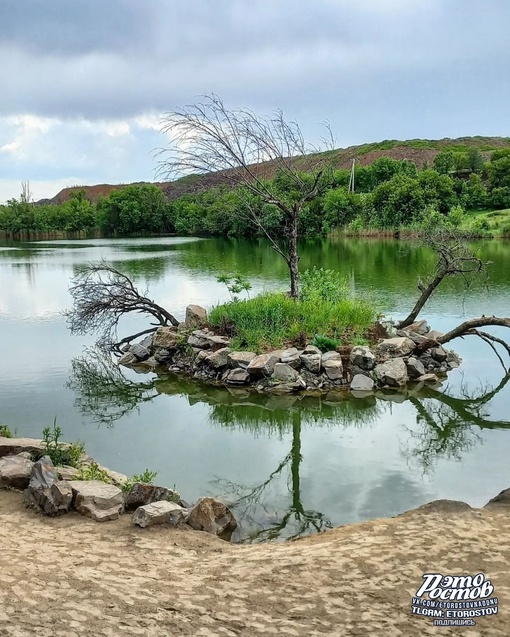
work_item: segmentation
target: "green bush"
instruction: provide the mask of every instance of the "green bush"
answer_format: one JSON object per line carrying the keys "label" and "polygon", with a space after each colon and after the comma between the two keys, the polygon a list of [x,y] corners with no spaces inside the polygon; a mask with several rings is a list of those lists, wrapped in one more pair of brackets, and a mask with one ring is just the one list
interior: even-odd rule
{"label": "green bush", "polygon": [[264,293],[254,298],[216,306],[210,313],[210,324],[225,330],[233,336],[232,347],[251,349],[258,352],[274,347],[279,347],[304,338],[310,340],[316,333],[333,338],[339,338],[348,329],[351,334],[362,333],[374,322],[376,310],[364,300],[341,299],[333,302],[322,299],[317,296],[304,300],[294,300],[283,293]]}
{"label": "green bush", "polygon": [[329,337],[318,334],[316,334],[311,342],[311,344],[319,348],[322,352],[333,351],[337,349],[341,343],[337,340]]}
{"label": "green bush", "polygon": [[80,467],[78,479],[87,481],[94,480],[102,481],[111,485],[112,481],[106,470],[102,469],[96,462],[92,461],[91,463],[85,466]]}
{"label": "green bush", "polygon": [[44,454],[49,456],[55,466],[69,465],[74,467],[78,467],[82,456],[84,452],[84,445],[79,442],[68,444],[60,442],[62,434],[62,429],[56,423],[55,417],[52,428],[47,427],[43,429],[43,440]]}
{"label": "green bush", "polygon": [[3,437],[7,438],[11,438],[13,437],[10,429],[8,425],[2,424],[0,424],[0,436]]}
{"label": "green bush", "polygon": [[130,491],[135,483],[139,483],[148,484],[152,485],[155,478],[158,474],[157,470],[154,473],[147,468],[140,474],[135,474],[125,482],[122,486],[122,490],[127,493]]}
{"label": "green bush", "polygon": [[320,300],[332,302],[336,302],[346,298],[348,290],[347,283],[344,277],[334,270],[328,270],[314,266],[313,268],[305,270],[301,275],[301,292],[300,297],[302,301],[307,301]]}

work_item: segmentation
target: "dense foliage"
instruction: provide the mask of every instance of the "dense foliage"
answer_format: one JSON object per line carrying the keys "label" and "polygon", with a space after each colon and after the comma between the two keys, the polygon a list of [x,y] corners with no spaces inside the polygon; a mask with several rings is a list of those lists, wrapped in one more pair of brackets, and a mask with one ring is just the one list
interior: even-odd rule
{"label": "dense foliage", "polygon": [[[299,218],[299,232],[301,236],[318,236],[340,228],[355,232],[367,229],[382,230],[404,228],[420,229],[431,221],[451,224],[476,234],[491,232],[498,234],[510,234],[510,215],[498,212],[510,208],[510,149],[502,149],[482,154],[475,148],[444,148],[436,156],[432,166],[416,166],[414,162],[381,157],[368,166],[355,165],[355,193],[348,191],[350,174],[349,170],[337,170],[328,176],[327,188],[321,188],[322,194],[306,204]],[[34,204],[24,198],[10,200],[0,208],[0,232],[16,236],[21,233],[100,232],[106,235],[127,235],[169,233],[218,236],[263,236],[262,230],[252,224],[248,211],[255,211],[269,231],[285,237],[285,219],[280,209],[259,199],[244,187],[233,188],[218,186],[169,201],[159,187],[149,184],[127,186],[93,203],[87,199],[83,190],[75,190],[68,201],[60,205]],[[266,182],[267,188],[291,203],[293,196],[292,186],[284,174],[280,173]],[[472,211],[494,211],[474,216]],[[305,180],[310,177],[304,173],[300,176]]]}

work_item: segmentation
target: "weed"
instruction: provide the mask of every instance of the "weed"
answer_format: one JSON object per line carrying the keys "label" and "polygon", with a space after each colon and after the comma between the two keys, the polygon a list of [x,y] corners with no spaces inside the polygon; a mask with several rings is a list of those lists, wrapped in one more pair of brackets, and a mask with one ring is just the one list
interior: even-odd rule
{"label": "weed", "polygon": [[232,302],[238,302],[240,298],[236,295],[245,292],[246,292],[249,299],[249,291],[252,287],[251,283],[242,275],[238,273],[234,275],[224,274],[217,277],[217,282],[225,284],[229,292]]}
{"label": "weed", "polygon": [[320,334],[316,334],[312,340],[311,344],[319,348],[322,352],[333,351],[337,349],[341,343],[337,340]]}
{"label": "weed", "polygon": [[96,462],[92,461],[91,463],[87,465],[80,468],[79,475],[78,479],[87,481],[94,480],[98,480],[110,484],[112,481],[106,470],[101,468]]}
{"label": "weed", "polygon": [[57,420],[55,416],[52,428],[48,427],[44,428],[42,433],[43,439],[44,454],[49,456],[55,466],[70,465],[78,468],[81,457],[84,452],[84,445],[79,442],[73,443],[69,445],[61,442],[62,430],[57,424]]}
{"label": "weed", "polygon": [[139,483],[148,484],[152,485],[154,480],[158,474],[158,471],[153,472],[147,468],[140,474],[135,474],[130,478],[124,482],[122,486],[122,490],[127,493],[129,492],[135,483]]}
{"label": "weed", "polygon": [[0,436],[6,438],[13,438],[12,433],[8,425],[2,424],[0,424]]}

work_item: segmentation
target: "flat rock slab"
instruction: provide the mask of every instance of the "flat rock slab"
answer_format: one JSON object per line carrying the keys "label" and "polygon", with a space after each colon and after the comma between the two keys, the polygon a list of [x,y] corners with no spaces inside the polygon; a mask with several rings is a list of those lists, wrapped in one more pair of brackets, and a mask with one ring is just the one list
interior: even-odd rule
{"label": "flat rock slab", "polygon": [[38,457],[42,455],[44,451],[43,441],[39,439],[23,438],[8,438],[0,437],[0,458],[9,455],[16,455],[24,452],[28,452],[34,457]]}
{"label": "flat rock slab", "polygon": [[165,501],[158,501],[137,508],[132,517],[132,523],[144,528],[150,526],[161,524],[168,524],[175,525],[184,520],[187,514],[187,510],[173,502]]}
{"label": "flat rock slab", "polygon": [[281,361],[281,352],[270,352],[268,353],[259,355],[252,359],[247,367],[247,372],[257,377],[266,376],[270,376],[274,371],[275,365]]}
{"label": "flat rock slab", "polygon": [[415,343],[410,339],[406,337],[396,337],[384,340],[377,346],[377,354],[383,357],[401,357],[410,354],[415,348]]}
{"label": "flat rock slab", "polygon": [[30,477],[34,463],[23,455],[16,455],[0,458],[0,487],[9,487],[19,489],[24,489],[29,485]]}
{"label": "flat rock slab", "polygon": [[238,351],[229,353],[228,358],[228,363],[230,367],[235,368],[241,368],[245,369],[249,364],[256,356],[255,352],[242,351]]}
{"label": "flat rock slab", "polygon": [[107,484],[103,482],[95,480],[91,481],[78,481],[69,481],[73,494],[74,507],[79,513],[96,521],[101,522],[117,519],[123,510],[124,500],[121,489],[111,484]]}

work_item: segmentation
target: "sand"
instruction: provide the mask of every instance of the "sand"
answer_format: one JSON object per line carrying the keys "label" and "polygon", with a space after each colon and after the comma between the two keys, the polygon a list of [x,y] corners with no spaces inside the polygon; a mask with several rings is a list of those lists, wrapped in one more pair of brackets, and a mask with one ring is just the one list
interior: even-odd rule
{"label": "sand", "polygon": [[[131,526],[127,514],[117,521],[99,524],[72,513],[57,519],[45,518],[24,507],[19,492],[0,490],[0,635],[101,636],[137,635],[154,637],[162,635],[223,636],[287,635],[312,637],[317,635],[406,637],[434,635],[499,636],[510,635],[510,510],[505,507],[477,510],[440,503],[391,518],[342,527],[294,542],[278,544],[232,545],[204,533],[158,527],[143,529]],[[479,619],[473,628],[434,627],[430,618],[411,615],[411,599],[422,582],[422,574],[431,571],[474,575],[481,571],[491,579],[500,602],[499,615]]]}

